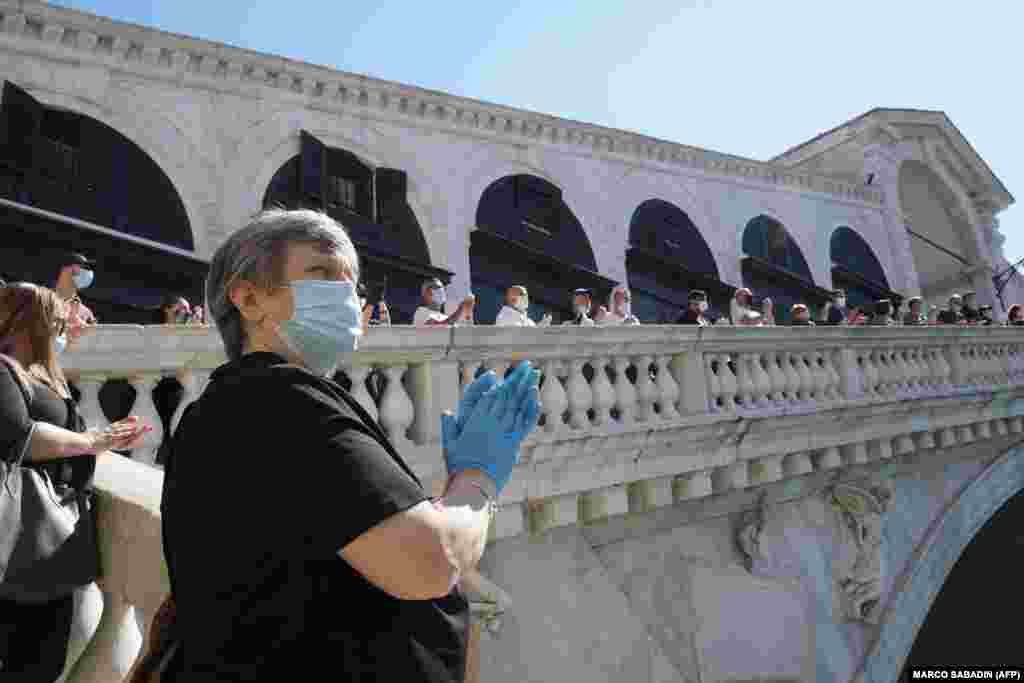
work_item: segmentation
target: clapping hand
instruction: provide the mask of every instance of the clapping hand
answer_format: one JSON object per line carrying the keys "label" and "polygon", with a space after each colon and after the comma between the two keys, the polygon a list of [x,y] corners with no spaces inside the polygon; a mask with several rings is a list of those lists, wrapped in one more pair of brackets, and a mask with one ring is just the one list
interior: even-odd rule
{"label": "clapping hand", "polygon": [[449,475],[469,469],[479,469],[492,478],[499,493],[505,486],[518,459],[521,442],[536,427],[540,413],[538,385],[540,374],[524,361],[503,381],[499,382],[492,371],[482,376],[468,387],[459,407],[460,413],[457,417],[447,413],[442,416],[442,438]]}
{"label": "clapping hand", "polygon": [[91,429],[87,431],[92,443],[91,452],[95,454],[111,450],[132,450],[141,446],[145,435],[153,429],[150,425],[141,422],[138,417],[132,416],[117,422],[113,423],[103,430]]}

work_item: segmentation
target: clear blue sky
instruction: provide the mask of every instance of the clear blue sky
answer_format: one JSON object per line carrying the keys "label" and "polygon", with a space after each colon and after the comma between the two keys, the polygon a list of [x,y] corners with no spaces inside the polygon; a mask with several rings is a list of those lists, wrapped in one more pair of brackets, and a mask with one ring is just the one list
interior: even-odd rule
{"label": "clear blue sky", "polygon": [[[1024,4],[1000,0],[948,4],[920,0],[836,2],[737,0],[521,0],[417,3],[406,0],[343,1],[313,0],[60,0],[54,3],[180,33],[395,81],[628,130],[728,153],[764,160],[876,106],[944,110],[1009,189],[1024,203],[1024,149],[1019,130],[1024,102],[1018,82],[1024,58]],[[1015,205],[1000,215],[1009,260],[1024,258],[1024,208]]]}

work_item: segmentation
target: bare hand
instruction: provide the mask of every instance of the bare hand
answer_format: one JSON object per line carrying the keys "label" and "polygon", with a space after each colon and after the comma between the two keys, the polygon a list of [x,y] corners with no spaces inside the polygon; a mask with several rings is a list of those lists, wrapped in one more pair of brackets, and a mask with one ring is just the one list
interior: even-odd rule
{"label": "bare hand", "polygon": [[113,423],[103,430],[90,429],[89,433],[93,444],[92,453],[98,453],[110,450],[132,450],[141,446],[146,434],[152,431],[153,427],[140,421],[137,416],[130,416],[120,421]]}

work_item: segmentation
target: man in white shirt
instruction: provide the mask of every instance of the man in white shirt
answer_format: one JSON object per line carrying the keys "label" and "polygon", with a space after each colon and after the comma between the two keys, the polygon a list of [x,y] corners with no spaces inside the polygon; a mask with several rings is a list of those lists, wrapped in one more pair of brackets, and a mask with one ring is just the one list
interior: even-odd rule
{"label": "man in white shirt", "polygon": [[446,300],[444,284],[437,278],[424,282],[421,288],[422,305],[415,310],[413,324],[417,327],[455,325],[471,317],[476,298],[471,295],[461,302],[454,313],[450,315],[445,315],[444,308]]}
{"label": "man in white shirt", "polygon": [[602,306],[595,319],[597,326],[638,325],[640,321],[631,311],[631,295],[629,289],[623,285],[617,285],[611,292],[607,309]]}
{"label": "man in white shirt", "polygon": [[527,288],[520,285],[515,285],[506,289],[505,298],[505,304],[499,312],[495,322],[495,326],[522,326],[529,327],[550,325],[551,319],[550,314],[544,316],[540,323],[536,323],[528,317],[529,297]]}
{"label": "man in white shirt", "polygon": [[589,313],[591,309],[592,301],[590,290],[585,289],[578,289],[573,292],[573,301],[574,317],[562,323],[564,325],[589,326],[595,326],[594,320],[589,317]]}

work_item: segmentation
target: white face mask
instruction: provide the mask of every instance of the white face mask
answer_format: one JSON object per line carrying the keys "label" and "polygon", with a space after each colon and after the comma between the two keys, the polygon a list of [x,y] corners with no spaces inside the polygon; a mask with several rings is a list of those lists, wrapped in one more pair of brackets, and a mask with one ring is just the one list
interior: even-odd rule
{"label": "white face mask", "polygon": [[699,302],[698,306],[698,310],[702,313],[706,312],[708,308],[708,303],[706,302]]}
{"label": "white face mask", "polygon": [[836,306],[842,308],[846,306],[846,299],[844,298],[837,298],[835,301]]}

